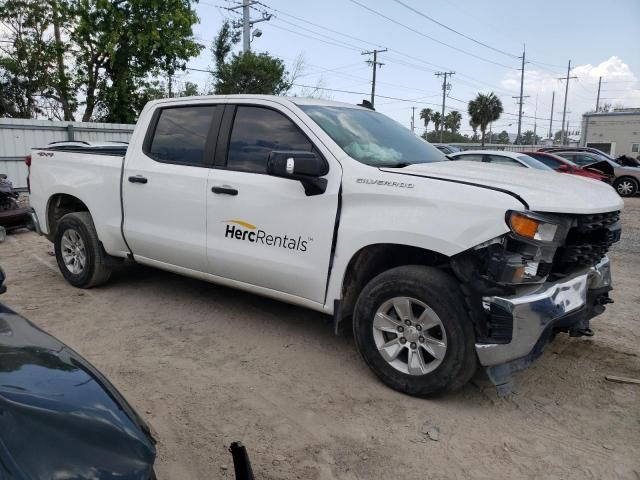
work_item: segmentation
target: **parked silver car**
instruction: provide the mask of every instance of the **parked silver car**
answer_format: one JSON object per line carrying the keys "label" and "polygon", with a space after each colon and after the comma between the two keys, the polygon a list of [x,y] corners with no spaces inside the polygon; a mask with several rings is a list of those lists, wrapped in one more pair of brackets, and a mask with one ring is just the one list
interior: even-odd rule
{"label": "parked silver car", "polygon": [[541,170],[553,171],[554,170],[541,162],[523,153],[498,150],[467,150],[447,155],[452,160],[459,160],[472,161],[520,167],[531,168]]}
{"label": "parked silver car", "polygon": [[[577,151],[554,151],[553,153],[569,160],[581,166],[585,166],[589,165],[595,168],[602,166],[603,173],[613,173],[614,177],[613,186],[620,196],[627,197],[634,196],[639,192],[640,186],[640,168],[637,167],[623,166],[603,155],[591,152]],[[610,172],[604,171],[607,164],[612,171]],[[598,163],[598,166],[593,164]]]}

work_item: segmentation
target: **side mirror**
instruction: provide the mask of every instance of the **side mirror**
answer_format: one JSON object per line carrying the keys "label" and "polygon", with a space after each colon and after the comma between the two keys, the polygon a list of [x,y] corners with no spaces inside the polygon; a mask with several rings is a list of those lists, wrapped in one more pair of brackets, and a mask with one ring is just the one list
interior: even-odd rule
{"label": "side mirror", "polygon": [[571,171],[570,167],[567,165],[563,164],[559,166],[557,170],[561,172],[567,172]]}
{"label": "side mirror", "polygon": [[313,152],[305,151],[272,151],[269,157],[267,165],[267,172],[269,175],[296,180],[300,181],[305,189],[305,193],[309,196],[326,192],[327,180],[321,177],[327,174],[329,170],[327,162],[322,158]]}

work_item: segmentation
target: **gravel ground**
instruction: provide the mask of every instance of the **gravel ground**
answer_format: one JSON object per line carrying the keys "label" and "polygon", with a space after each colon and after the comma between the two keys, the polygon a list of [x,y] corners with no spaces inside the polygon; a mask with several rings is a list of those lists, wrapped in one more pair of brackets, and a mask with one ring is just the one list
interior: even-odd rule
{"label": "gravel ground", "polygon": [[572,339],[561,335],[532,368],[517,375],[514,395],[499,399],[481,371],[462,391],[427,401],[404,396],[381,385],[363,364],[348,337],[334,338],[329,319],[319,314],[237,291],[138,266],[125,268],[106,286],[85,292],[66,285],[56,268],[50,243],[30,232],[16,233],[0,246],[0,262],[9,276],[9,291],[1,300],[79,351],[107,375],[154,428],[159,439],[157,469],[161,479],[233,478],[232,463],[226,448],[232,440],[242,440],[249,449],[258,479],[486,478],[611,479],[640,479],[640,386],[606,382],[606,374],[640,378],[640,198],[626,200],[623,237],[612,253],[616,303],[592,323],[595,337]]}

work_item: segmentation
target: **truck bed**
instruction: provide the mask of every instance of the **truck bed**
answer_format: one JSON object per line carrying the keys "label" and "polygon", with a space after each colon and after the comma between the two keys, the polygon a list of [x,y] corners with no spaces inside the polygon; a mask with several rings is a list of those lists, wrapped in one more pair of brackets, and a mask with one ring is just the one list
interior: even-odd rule
{"label": "truck bed", "polygon": [[[49,217],[57,207],[70,199],[83,199],[87,208],[92,214],[98,234],[106,250],[125,257],[128,252],[121,233],[122,209],[121,194],[122,171],[127,144],[89,144],[83,145],[78,142],[65,142],[60,144],[53,144],[43,148],[32,150],[30,171],[31,197],[31,204],[40,220],[40,226],[44,234],[50,234]],[[58,212],[64,213],[64,209],[59,207]]]}

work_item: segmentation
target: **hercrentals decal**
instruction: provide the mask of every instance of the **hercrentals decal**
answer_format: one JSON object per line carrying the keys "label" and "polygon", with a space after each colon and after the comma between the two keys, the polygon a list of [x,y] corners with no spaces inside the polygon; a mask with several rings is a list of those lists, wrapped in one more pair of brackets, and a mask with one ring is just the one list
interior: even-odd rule
{"label": "hercrentals decal", "polygon": [[307,252],[307,240],[303,240],[299,234],[297,238],[285,235],[272,235],[252,224],[241,220],[226,220],[225,238],[229,238],[239,240],[275,247],[285,248],[291,250],[303,252]]}

